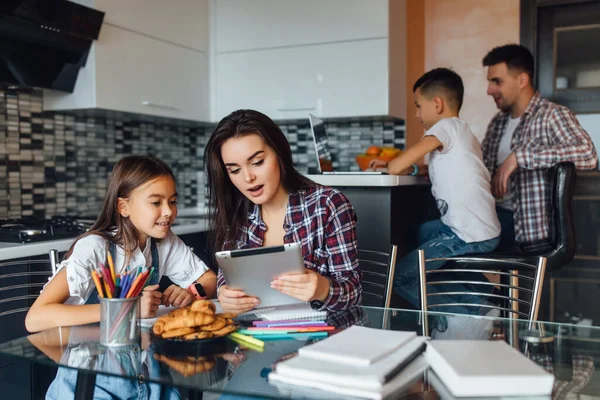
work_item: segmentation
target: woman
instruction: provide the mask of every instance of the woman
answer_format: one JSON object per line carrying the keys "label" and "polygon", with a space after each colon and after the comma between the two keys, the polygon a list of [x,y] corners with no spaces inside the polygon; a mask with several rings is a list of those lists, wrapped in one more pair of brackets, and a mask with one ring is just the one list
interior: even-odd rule
{"label": "woman", "polygon": [[[311,302],[313,308],[332,310],[344,309],[360,303],[362,295],[361,273],[358,267],[356,229],[356,217],[353,207],[345,196],[335,189],[318,185],[294,170],[290,146],[282,131],[268,116],[253,110],[237,110],[221,120],[208,142],[205,151],[205,159],[209,191],[210,219],[215,251],[281,245],[287,243],[301,243],[306,270],[304,274],[284,274],[270,283],[272,287],[295,298]],[[218,276],[218,297],[224,311],[238,313],[245,312],[260,305],[259,299],[228,287],[221,270]]]}

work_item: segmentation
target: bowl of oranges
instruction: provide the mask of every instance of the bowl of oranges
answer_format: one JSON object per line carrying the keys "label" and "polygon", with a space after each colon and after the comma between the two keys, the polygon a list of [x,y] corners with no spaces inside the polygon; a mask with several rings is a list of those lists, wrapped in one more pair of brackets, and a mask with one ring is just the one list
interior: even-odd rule
{"label": "bowl of oranges", "polygon": [[391,161],[401,153],[401,150],[393,147],[381,147],[373,145],[367,149],[365,153],[357,155],[355,159],[361,170],[366,171],[369,167],[370,162],[375,159],[381,160],[387,162]]}

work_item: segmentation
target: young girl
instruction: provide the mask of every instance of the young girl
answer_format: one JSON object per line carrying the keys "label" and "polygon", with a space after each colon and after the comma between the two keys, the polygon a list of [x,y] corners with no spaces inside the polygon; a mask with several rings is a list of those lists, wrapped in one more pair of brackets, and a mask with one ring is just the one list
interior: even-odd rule
{"label": "young girl", "polygon": [[[185,289],[198,282],[202,285],[208,297],[214,297],[216,286],[216,276],[170,229],[177,214],[175,180],[171,169],[160,160],[149,156],[129,156],[118,161],[112,173],[102,211],[91,230],[78,238],[67,253],[66,258],[59,266],[59,271],[46,286],[27,314],[25,323],[27,329],[31,332],[62,326],[81,325],[100,321],[100,308],[97,292],[90,273],[101,263],[106,265],[109,252],[114,262],[115,274],[125,273],[127,267],[154,267],[154,272],[142,294],[140,306],[142,318],[153,317],[160,304],[182,306],[189,304],[195,297]],[[165,275],[175,282],[162,293],[157,290],[159,279]]]}
{"label": "young girl", "polygon": [[[358,267],[355,212],[347,198],[337,190],[317,185],[294,169],[290,147],[283,133],[269,117],[254,110],[237,110],[221,120],[208,142],[205,151],[205,159],[208,181],[212,231],[216,250],[248,248],[279,245],[286,243],[301,243],[306,270],[304,274],[287,274],[271,282],[271,286],[283,293],[304,301],[311,301],[313,308],[332,310],[343,309],[360,303],[362,295],[361,273]],[[225,311],[237,313],[248,311],[260,303],[259,299],[247,295],[241,291],[228,288],[220,270],[218,280],[218,299]]]}

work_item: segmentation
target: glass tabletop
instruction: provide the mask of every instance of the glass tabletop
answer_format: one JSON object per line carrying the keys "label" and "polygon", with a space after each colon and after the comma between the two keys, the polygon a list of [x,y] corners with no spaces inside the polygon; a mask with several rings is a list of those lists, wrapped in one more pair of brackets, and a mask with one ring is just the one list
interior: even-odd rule
{"label": "glass tabletop", "polygon": [[[77,375],[97,376],[96,384],[108,392],[114,391],[117,395],[131,386],[133,391],[140,382],[156,383],[153,390],[170,391],[175,387],[184,397],[190,393],[203,392],[202,399],[235,398],[242,396],[250,398],[289,398],[308,399],[337,398],[333,395],[298,387],[275,385],[268,382],[268,374],[278,363],[295,355],[298,349],[321,339],[311,338],[265,341],[264,350],[259,351],[242,346],[228,338],[201,346],[165,346],[164,342],[157,341],[148,331],[143,331],[141,346],[110,348],[99,344],[99,324],[77,327],[52,329],[11,341],[0,345],[0,353],[44,365],[59,366],[59,376],[53,383],[50,390],[65,390],[64,385],[73,385]],[[595,360],[600,358],[600,328],[556,323],[536,323],[530,326],[526,321],[500,318],[492,318],[430,312],[426,314],[412,310],[357,307],[346,311],[328,314],[327,322],[341,329],[356,325],[392,330],[415,331],[420,335],[425,334],[433,339],[465,339],[504,340],[556,376],[552,398],[559,399],[575,395],[600,396],[600,378],[595,375]],[[446,398],[445,389],[429,371],[395,394],[393,398],[424,394]]]}

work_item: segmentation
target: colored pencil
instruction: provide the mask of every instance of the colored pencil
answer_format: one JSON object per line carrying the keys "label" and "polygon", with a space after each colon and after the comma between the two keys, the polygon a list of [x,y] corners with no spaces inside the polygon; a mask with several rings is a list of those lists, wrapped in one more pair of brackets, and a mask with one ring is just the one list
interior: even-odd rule
{"label": "colored pencil", "polygon": [[288,322],[280,321],[282,322],[276,321],[260,321],[260,323],[252,323],[256,327],[319,327],[328,326],[327,322],[321,321],[311,321],[313,322],[306,321],[298,322],[286,321]]}
{"label": "colored pencil", "polygon": [[116,286],[116,277],[114,265],[112,257],[112,255],[108,251],[107,257],[111,275],[112,281],[114,286]]}
{"label": "colored pencil", "polygon": [[309,339],[327,337],[329,333],[325,332],[306,332],[304,333],[292,333],[276,335],[256,335],[255,338],[259,338],[263,340],[275,340],[298,339]]}
{"label": "colored pencil", "polygon": [[92,270],[92,278],[96,287],[98,294],[100,298],[104,297],[102,286],[100,282],[100,279],[96,271]]}
{"label": "colored pencil", "polygon": [[237,332],[234,332],[229,335],[233,338],[241,340],[253,345],[260,347],[264,347],[264,342],[261,340],[254,338],[250,336],[244,335]]}
{"label": "colored pencil", "polygon": [[142,278],[142,275],[144,274],[138,274],[135,278],[130,287],[126,296],[126,298],[131,298],[135,292],[137,286]]}

